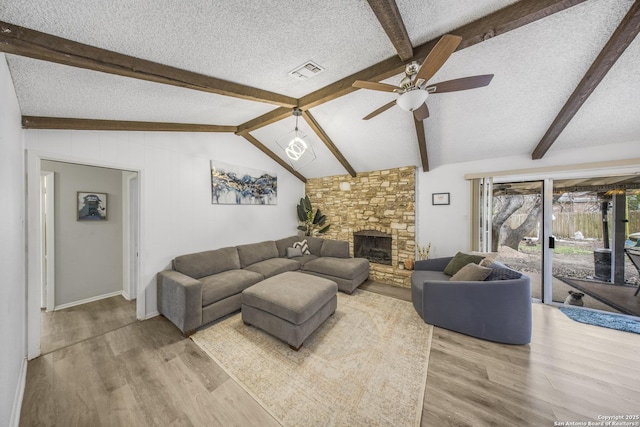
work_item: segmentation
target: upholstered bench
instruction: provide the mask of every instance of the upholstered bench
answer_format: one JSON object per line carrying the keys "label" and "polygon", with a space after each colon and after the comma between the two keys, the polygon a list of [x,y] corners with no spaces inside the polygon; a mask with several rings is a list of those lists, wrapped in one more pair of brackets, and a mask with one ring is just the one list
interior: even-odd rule
{"label": "upholstered bench", "polygon": [[297,272],[285,272],[264,280],[244,290],[241,296],[241,309],[243,322],[248,325],[252,325],[288,343],[293,350],[298,351],[306,338],[310,335],[330,316],[334,313],[337,307],[337,295],[338,287],[336,283],[327,279]]}

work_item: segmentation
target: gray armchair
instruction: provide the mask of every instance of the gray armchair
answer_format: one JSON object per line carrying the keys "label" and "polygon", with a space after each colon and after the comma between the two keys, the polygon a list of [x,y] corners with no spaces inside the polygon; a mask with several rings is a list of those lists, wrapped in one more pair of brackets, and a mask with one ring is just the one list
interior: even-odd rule
{"label": "gray armchair", "polygon": [[412,298],[415,309],[426,323],[472,336],[496,342],[512,344],[528,344],[531,340],[532,321],[531,308],[531,289],[530,278],[496,262],[496,268],[504,268],[517,278],[502,280],[468,281],[449,281],[450,277],[442,272],[452,257],[417,261],[412,276]]}

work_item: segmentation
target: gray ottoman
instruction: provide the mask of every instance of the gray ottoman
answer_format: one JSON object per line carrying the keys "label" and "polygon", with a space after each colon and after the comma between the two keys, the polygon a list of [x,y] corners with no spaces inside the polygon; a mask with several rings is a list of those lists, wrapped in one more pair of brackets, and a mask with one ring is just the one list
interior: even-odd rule
{"label": "gray ottoman", "polygon": [[293,350],[298,351],[305,339],[312,333],[330,316],[334,313],[337,307],[337,293],[338,287],[336,283],[327,279],[297,272],[285,272],[262,281],[244,290],[241,297],[242,304],[241,308],[243,322],[248,325],[252,325],[288,343]]}

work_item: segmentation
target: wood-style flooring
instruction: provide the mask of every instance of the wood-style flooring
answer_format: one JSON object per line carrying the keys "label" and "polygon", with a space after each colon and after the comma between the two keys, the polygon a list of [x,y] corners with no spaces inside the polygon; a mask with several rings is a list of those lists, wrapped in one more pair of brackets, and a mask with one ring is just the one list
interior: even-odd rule
{"label": "wood-style flooring", "polygon": [[[555,308],[534,303],[533,310],[533,342],[526,346],[512,346],[488,342],[439,328],[434,329],[421,426],[553,426],[555,422],[598,420],[599,416],[640,415],[640,335],[586,325],[572,321]],[[275,420],[196,345],[162,316],[141,322],[136,321],[51,352],[29,362],[20,426],[277,426]],[[367,290],[409,300],[409,290],[368,282],[362,286]]]}

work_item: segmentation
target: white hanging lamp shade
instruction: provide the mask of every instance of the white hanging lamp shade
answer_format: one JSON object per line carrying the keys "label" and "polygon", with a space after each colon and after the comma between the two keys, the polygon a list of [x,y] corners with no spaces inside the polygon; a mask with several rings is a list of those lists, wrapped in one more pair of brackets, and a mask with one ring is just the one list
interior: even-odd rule
{"label": "white hanging lamp shade", "polygon": [[411,112],[419,108],[426,100],[428,96],[428,92],[426,90],[414,89],[416,90],[411,90],[400,95],[396,101],[398,106],[405,111]]}

